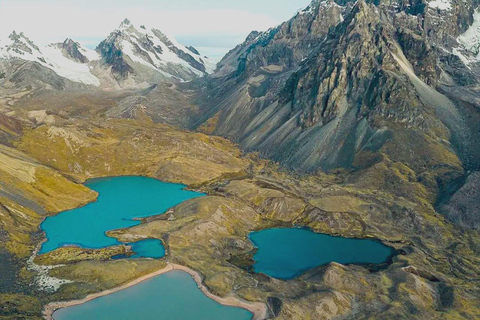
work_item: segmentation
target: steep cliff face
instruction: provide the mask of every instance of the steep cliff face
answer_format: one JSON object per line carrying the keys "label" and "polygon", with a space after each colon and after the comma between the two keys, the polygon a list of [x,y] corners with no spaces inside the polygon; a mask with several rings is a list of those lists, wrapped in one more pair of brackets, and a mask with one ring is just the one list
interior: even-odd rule
{"label": "steep cliff face", "polygon": [[[330,28],[341,22],[348,7],[342,7],[333,2],[313,1],[310,6],[299,12],[290,20],[265,32],[253,32],[249,35],[244,43],[239,45],[228,53],[219,63],[215,73],[211,74],[210,81],[200,89],[201,100],[208,102],[207,112],[195,120],[192,126],[197,126],[208,117],[214,115],[218,111],[226,110],[222,116],[217,132],[236,139],[243,134],[242,129],[251,121],[252,117],[266,107],[266,103],[276,98],[290,75],[317,46],[327,34]],[[239,121],[228,121],[233,118]]]}
{"label": "steep cliff face", "polygon": [[[346,169],[354,173],[350,182],[389,191],[399,197],[416,194],[429,201],[452,222],[463,227],[478,229],[477,202],[472,200],[468,191],[479,187],[477,176],[480,166],[480,149],[476,147],[480,141],[480,101],[479,82],[480,14],[475,1],[356,1],[313,1],[311,6],[281,26],[259,34],[254,33],[224,58],[199,97],[204,118],[192,123],[192,127],[227,137],[239,143],[245,151],[255,151],[287,168],[303,173]],[[423,191],[406,190],[399,185],[406,181],[421,183]],[[325,15],[331,18],[316,24]]]}

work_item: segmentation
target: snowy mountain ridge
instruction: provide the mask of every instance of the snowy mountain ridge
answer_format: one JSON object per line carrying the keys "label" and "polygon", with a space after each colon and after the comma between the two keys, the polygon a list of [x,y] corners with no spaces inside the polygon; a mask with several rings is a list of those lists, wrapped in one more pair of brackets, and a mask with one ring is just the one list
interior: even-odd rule
{"label": "snowy mountain ridge", "polygon": [[6,39],[0,39],[0,61],[28,61],[35,62],[53,71],[61,77],[77,83],[99,87],[104,83],[111,83],[113,78],[122,88],[122,83],[128,83],[129,86],[136,83],[156,83],[167,80],[184,82],[213,72],[216,66],[206,57],[200,55],[196,49],[183,46],[172,37],[167,36],[159,30],[154,28],[148,29],[142,25],[138,27],[133,24],[126,18],[118,28],[111,33],[95,50],[91,50],[68,38],[62,43],[56,43],[43,46],[38,46],[23,33],[12,32]]}
{"label": "snowy mountain ridge", "polygon": [[[0,41],[0,59],[17,59],[36,62],[52,70],[60,76],[69,80],[89,85],[100,86],[100,80],[91,72],[91,68],[87,63],[83,63],[74,60],[63,52],[63,44],[52,44],[42,47],[35,45],[34,42],[22,33],[12,32],[8,38]],[[77,43],[75,43],[83,54],[91,59],[99,59],[99,56],[95,52],[84,47]]]}

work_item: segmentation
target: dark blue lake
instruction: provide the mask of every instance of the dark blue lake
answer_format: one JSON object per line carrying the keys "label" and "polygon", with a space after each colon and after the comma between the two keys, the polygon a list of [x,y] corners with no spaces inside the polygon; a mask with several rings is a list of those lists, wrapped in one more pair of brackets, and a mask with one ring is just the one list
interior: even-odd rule
{"label": "dark blue lake", "polygon": [[190,275],[181,271],[172,271],[153,278],[134,286],[88,302],[84,304],[58,310],[53,314],[54,320],[83,320],[87,319],[106,320],[131,320],[135,319],[146,320],[247,320],[252,318],[252,314],[244,309],[222,305],[204,295]]}
{"label": "dark blue lake", "polygon": [[278,279],[292,279],[313,268],[333,262],[344,264],[381,264],[389,261],[395,253],[394,249],[374,240],[345,238],[316,233],[308,229],[296,228],[280,228],[276,229],[269,229],[250,233],[250,240],[259,249],[254,256],[255,263],[254,272],[263,273]]}
{"label": "dark blue lake", "polygon": [[[133,176],[117,177],[88,180],[85,185],[99,193],[98,201],[76,209],[63,212],[55,216],[46,218],[40,228],[46,232],[47,239],[40,251],[40,255],[66,245],[76,245],[86,249],[102,248],[120,244],[116,239],[106,236],[106,231],[138,225],[140,222],[132,219],[165,213],[167,209],[189,199],[202,196],[203,194],[186,190],[184,185],[165,183],[151,178]],[[132,244],[133,248],[136,253],[135,257],[145,257],[158,258],[166,254],[160,240],[148,239]]]}

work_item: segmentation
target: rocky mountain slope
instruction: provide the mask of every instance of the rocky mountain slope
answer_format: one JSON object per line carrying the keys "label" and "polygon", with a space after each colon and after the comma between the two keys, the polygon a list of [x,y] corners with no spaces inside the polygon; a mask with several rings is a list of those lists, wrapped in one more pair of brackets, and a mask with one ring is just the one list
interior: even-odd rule
{"label": "rocky mountain slope", "polygon": [[[388,126],[372,124],[381,121],[407,125],[420,131],[429,131],[428,122],[440,120],[456,142],[469,134],[465,121],[460,114],[464,111],[440,92],[450,94],[453,88],[474,91],[477,80],[474,71],[477,67],[474,60],[464,66],[460,60],[465,59],[462,44],[468,36],[461,36],[472,22],[474,8],[462,2],[442,6],[436,3],[411,5],[398,1],[377,5],[351,2],[315,1],[289,21],[264,33],[250,35],[244,43],[233,50],[220,62],[217,71],[211,78],[211,86],[221,87],[218,94],[208,92],[207,108],[212,116],[219,112],[214,132],[235,139],[247,150],[258,150],[263,154],[302,171],[311,171],[319,168],[352,167],[356,155],[369,141],[378,140],[376,148],[382,147],[381,136],[388,136]],[[455,9],[461,16],[444,25],[433,27],[435,20],[452,18]],[[459,81],[470,81],[467,87]],[[451,40],[459,37],[459,42]]]}
{"label": "rocky mountain slope", "polygon": [[478,96],[478,12],[475,3],[460,1],[438,1],[409,3],[400,1],[374,3],[343,1],[313,1],[311,5],[287,22],[264,33],[250,35],[245,42],[233,50],[220,62],[217,70],[201,88],[198,98],[203,107],[201,116],[192,121],[192,126],[235,140],[247,151],[259,151],[261,155],[279,162],[288,168],[302,172],[328,171],[339,168],[360,170],[390,161],[403,163],[423,179],[424,184],[435,189],[439,197],[443,196],[449,185],[471,170],[478,170],[480,164],[479,149],[474,147],[479,141],[480,110]]}

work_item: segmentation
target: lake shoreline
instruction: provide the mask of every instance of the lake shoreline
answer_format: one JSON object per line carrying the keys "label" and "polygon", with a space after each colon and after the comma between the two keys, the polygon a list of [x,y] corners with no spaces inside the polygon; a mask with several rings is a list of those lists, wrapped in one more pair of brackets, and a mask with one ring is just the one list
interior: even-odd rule
{"label": "lake shoreline", "polygon": [[187,267],[180,265],[171,263],[167,263],[167,267],[136,279],[130,282],[118,287],[89,295],[82,299],[60,302],[53,302],[46,305],[43,310],[43,318],[47,320],[53,320],[53,313],[59,309],[79,305],[107,295],[129,288],[154,277],[173,271],[183,271],[191,275],[200,290],[209,298],[223,305],[228,306],[242,308],[249,311],[253,314],[253,320],[262,320],[266,318],[267,314],[267,308],[265,304],[260,302],[247,302],[233,296],[227,297],[219,297],[208,291],[207,287],[203,283],[202,279],[199,273]]}

